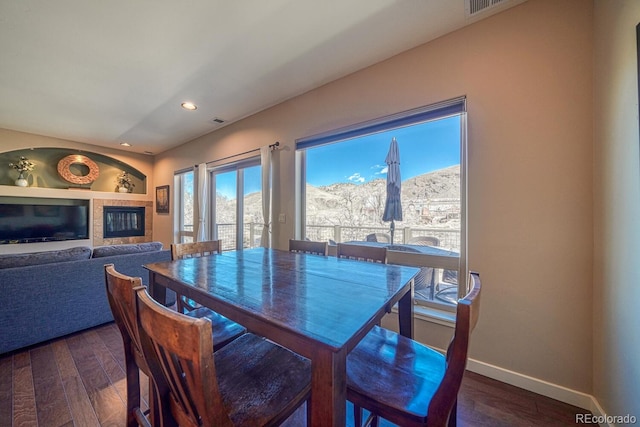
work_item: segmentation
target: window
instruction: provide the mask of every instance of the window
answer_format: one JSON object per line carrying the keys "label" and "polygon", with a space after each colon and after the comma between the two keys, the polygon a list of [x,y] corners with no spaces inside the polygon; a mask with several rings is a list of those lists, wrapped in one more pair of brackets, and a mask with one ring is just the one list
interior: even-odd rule
{"label": "window", "polygon": [[260,246],[260,238],[263,226],[262,213],[261,175],[260,158],[257,157],[211,169],[211,192],[213,196],[211,202],[211,220],[214,239],[221,239],[223,250],[230,250]]}
{"label": "window", "polygon": [[[457,280],[459,276],[466,277],[466,262],[463,254],[466,249],[464,163],[466,148],[466,122],[464,97],[438,104],[398,114],[336,131],[301,139],[296,142],[298,171],[301,196],[297,214],[297,237],[334,243],[353,241],[374,241],[395,251],[425,253],[424,245],[433,246],[458,258],[458,270],[423,268],[416,281],[416,301],[421,304],[453,308],[457,299],[467,289],[458,289]],[[402,220],[393,221],[395,230],[391,230],[391,222],[382,220],[386,198],[387,165],[385,159],[393,138],[398,142],[400,158]]]}
{"label": "window", "polygon": [[174,177],[174,187],[175,191],[174,195],[176,216],[174,216],[175,220],[175,224],[174,228],[175,232],[174,241],[178,243],[187,243],[195,241],[194,228],[194,174],[193,170],[178,172]]}

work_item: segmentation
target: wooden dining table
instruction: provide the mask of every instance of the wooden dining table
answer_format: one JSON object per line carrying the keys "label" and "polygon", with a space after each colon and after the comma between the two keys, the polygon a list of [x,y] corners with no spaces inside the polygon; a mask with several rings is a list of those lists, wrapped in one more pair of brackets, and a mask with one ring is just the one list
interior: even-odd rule
{"label": "wooden dining table", "polygon": [[312,367],[310,406],[312,426],[344,426],[346,421],[346,371],[347,355],[367,333],[397,303],[400,334],[413,337],[413,278],[419,272],[418,268],[365,262],[262,248],[228,252],[211,256],[148,264],[150,293],[155,298],[163,302],[167,287],[243,325],[251,332],[265,337],[309,359]]}

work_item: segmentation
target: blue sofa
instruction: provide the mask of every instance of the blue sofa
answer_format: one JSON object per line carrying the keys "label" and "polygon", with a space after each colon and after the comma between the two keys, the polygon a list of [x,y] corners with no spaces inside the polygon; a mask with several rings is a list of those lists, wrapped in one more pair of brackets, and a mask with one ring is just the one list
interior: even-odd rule
{"label": "blue sofa", "polygon": [[[170,250],[163,250],[160,242],[132,245],[119,245],[99,247],[92,250],[88,247],[74,248],[67,250],[0,256],[0,289],[4,299],[0,303],[0,354],[8,352],[113,321],[106,294],[103,265],[113,263],[118,271],[130,276],[141,277],[144,284],[148,284],[148,271],[142,266],[150,263],[171,260]],[[175,294],[168,290],[166,305],[175,303]]]}

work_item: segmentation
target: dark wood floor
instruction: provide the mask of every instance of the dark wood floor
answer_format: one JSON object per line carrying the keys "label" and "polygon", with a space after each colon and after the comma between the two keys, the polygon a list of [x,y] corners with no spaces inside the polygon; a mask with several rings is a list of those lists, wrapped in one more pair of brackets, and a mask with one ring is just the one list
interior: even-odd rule
{"label": "dark wood floor", "polygon": [[[124,402],[126,390],[122,344],[116,324],[108,324],[22,351],[0,357],[0,427],[38,426],[43,427],[75,426],[79,427],[102,426],[125,426],[125,412]],[[575,414],[587,411],[469,372],[463,382],[459,400],[458,426],[510,426],[562,426],[575,425]],[[285,424],[293,427],[304,424],[304,413],[299,413]]]}

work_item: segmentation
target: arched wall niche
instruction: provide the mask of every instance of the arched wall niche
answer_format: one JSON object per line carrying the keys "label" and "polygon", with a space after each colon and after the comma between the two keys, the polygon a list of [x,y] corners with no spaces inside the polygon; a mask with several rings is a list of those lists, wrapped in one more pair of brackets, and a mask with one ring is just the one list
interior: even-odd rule
{"label": "arched wall niche", "polygon": [[[18,171],[8,166],[12,163],[17,163],[23,155],[35,164],[35,170],[28,173],[27,178],[30,187],[61,189],[85,189],[104,192],[118,192],[117,177],[123,171],[128,172],[134,185],[132,193],[137,194],[146,194],[146,175],[134,167],[114,158],[98,153],[82,150],[66,148],[43,147],[14,150],[0,153],[0,185],[13,185],[18,176]],[[58,171],[58,165],[65,157],[78,156],[84,156],[77,161],[63,161],[63,168],[69,178],[79,182],[70,182],[62,177]],[[93,178],[96,173],[95,168],[97,168],[97,177]],[[80,179],[73,179],[74,175]],[[92,181],[85,183],[81,181]]]}

